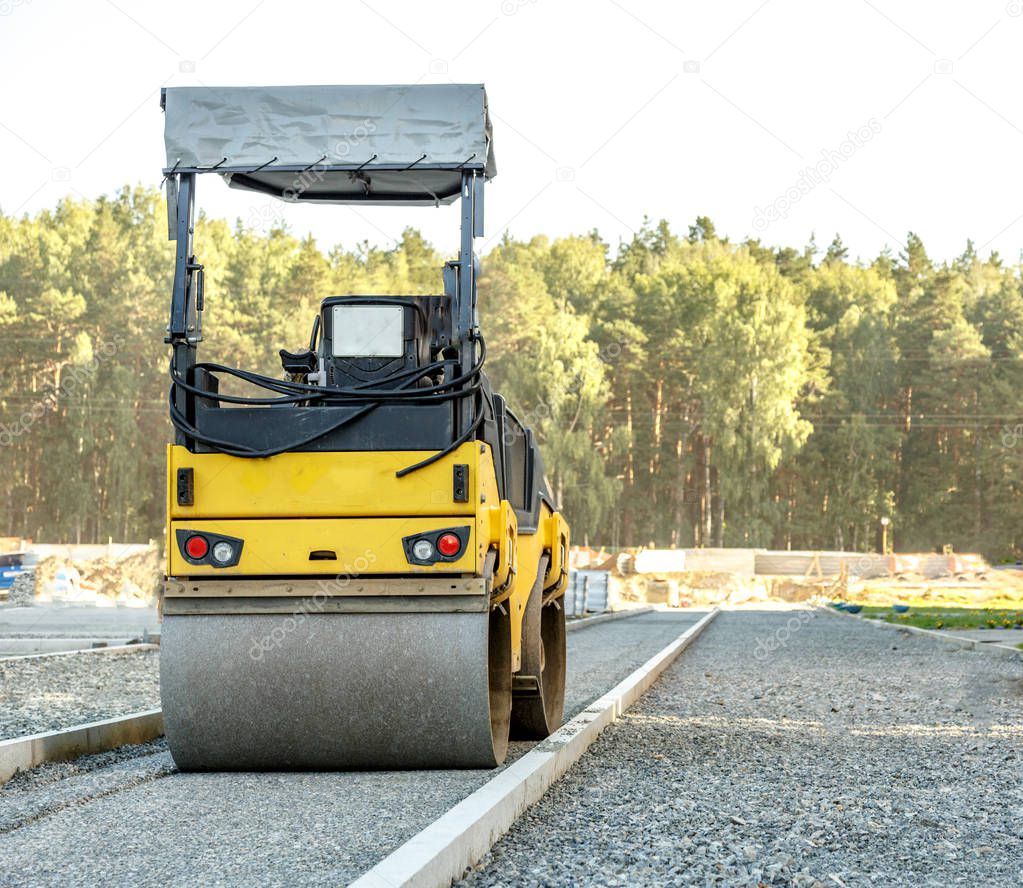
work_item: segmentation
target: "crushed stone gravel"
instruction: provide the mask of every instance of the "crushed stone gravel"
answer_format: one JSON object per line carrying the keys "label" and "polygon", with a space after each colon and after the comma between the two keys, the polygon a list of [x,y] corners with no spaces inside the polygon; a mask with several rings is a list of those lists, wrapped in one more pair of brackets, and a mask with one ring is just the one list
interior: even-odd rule
{"label": "crushed stone gravel", "polygon": [[173,773],[175,769],[165,740],[160,738],[148,743],[126,746],[65,762],[47,763],[25,772],[20,772],[0,787],[0,835],[67,807],[132,787]]}
{"label": "crushed stone gravel", "polygon": [[[24,776],[41,782],[22,793],[8,793],[0,786],[0,884],[7,888],[72,884],[193,885],[345,885],[490,778],[494,771],[440,771],[317,773],[164,773],[171,766],[167,752],[156,751],[60,779]],[[590,627],[568,635],[570,659],[566,711],[573,715],[634,670],[700,618],[701,612],[650,613]],[[509,761],[521,754],[530,744],[513,744]]]}
{"label": "crushed stone gravel", "polygon": [[159,671],[157,650],[112,654],[100,653],[21,659],[0,659],[0,740],[69,727],[97,720],[119,716],[159,706]]}
{"label": "crushed stone gravel", "polygon": [[786,613],[724,613],[619,723],[609,728],[562,781],[521,818],[461,883],[465,886],[789,885],[810,888],[870,885],[1020,885],[1023,866],[1023,779],[1023,663],[808,611]]}

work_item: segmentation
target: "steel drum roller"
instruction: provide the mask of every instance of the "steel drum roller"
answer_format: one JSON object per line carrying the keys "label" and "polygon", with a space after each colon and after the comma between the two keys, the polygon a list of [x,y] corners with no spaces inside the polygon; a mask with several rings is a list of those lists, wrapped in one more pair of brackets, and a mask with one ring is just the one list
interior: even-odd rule
{"label": "steel drum roller", "polygon": [[161,636],[161,684],[166,736],[176,765],[184,770],[431,768],[436,767],[493,767],[504,759],[510,706],[510,650],[506,618],[494,613],[368,613],[272,615],[182,615],[165,617]]}

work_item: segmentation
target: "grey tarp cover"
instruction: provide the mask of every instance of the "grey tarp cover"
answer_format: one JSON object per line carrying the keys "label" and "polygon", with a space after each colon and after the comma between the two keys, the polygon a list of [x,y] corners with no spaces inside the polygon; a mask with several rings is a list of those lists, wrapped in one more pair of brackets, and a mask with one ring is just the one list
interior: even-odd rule
{"label": "grey tarp cover", "polygon": [[232,87],[183,87],[164,90],[166,172],[217,172],[232,186],[258,191],[296,201],[351,203],[427,204],[451,202],[460,190],[462,169],[478,169],[491,179],[496,173],[485,90],[482,85],[441,85]]}

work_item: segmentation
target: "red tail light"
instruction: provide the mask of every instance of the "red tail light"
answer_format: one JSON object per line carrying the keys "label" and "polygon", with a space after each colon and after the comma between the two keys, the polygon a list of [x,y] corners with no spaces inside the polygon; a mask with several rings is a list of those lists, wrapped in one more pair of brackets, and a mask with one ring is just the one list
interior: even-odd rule
{"label": "red tail light", "polygon": [[204,558],[209,550],[209,546],[207,541],[203,536],[195,535],[188,538],[185,544],[185,551],[190,558],[197,560]]}
{"label": "red tail light", "polygon": [[428,566],[439,564],[443,562],[457,562],[468,548],[471,531],[469,526],[439,529],[411,535],[401,538],[406,557],[410,564]]}
{"label": "red tail light", "polygon": [[461,547],[461,542],[455,534],[451,533],[445,533],[440,536],[437,541],[437,547],[441,554],[448,557],[456,555]]}

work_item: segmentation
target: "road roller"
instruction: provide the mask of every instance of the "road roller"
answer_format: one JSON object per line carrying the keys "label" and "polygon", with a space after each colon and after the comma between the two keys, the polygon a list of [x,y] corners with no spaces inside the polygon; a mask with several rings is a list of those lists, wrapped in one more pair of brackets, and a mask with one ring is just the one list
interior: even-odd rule
{"label": "road roller", "polygon": [[[570,531],[551,492],[534,436],[492,387],[485,371],[486,347],[477,309],[478,258],[473,244],[483,233],[484,185],[496,175],[492,130],[482,85],[171,88],[163,90],[169,237],[176,244],[170,318],[165,339],[171,350],[169,410],[175,437],[167,452],[167,536],[161,648],[161,694],[167,742],[181,770],[491,768],[503,762],[510,738],[541,739],[558,728],[563,716],[566,657],[564,596]],[[266,340],[282,361],[278,376],[198,360],[205,300],[205,272],[194,243],[196,184],[207,173],[268,200],[326,205],[451,207],[461,230],[457,257],[438,270],[436,295],[309,293],[316,305],[308,345]]]}

